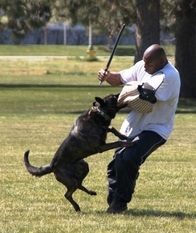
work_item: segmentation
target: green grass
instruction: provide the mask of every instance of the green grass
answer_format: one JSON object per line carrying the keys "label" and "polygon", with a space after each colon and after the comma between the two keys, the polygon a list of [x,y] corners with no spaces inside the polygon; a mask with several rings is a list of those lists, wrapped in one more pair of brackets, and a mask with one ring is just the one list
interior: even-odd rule
{"label": "green grass", "polygon": [[[5,45],[0,45],[0,56],[85,56],[87,53],[88,46],[83,46],[85,45],[80,46],[76,45],[77,46],[57,45]],[[135,46],[133,45],[121,46],[123,45],[118,45],[117,50],[116,48],[115,56],[134,56],[135,52]],[[111,52],[107,47],[106,45],[95,45],[93,47],[95,51],[95,55],[98,56],[109,56]],[[173,56],[175,51],[175,47],[170,45],[164,45],[164,47],[168,56]]]}
{"label": "green grass", "polygon": [[[53,174],[38,179],[29,175],[26,171],[23,164],[23,154],[25,150],[30,149],[30,161],[37,166],[49,163],[59,145],[68,133],[79,113],[90,107],[96,96],[104,96],[110,93],[115,93],[119,91],[119,87],[114,88],[104,84],[99,88],[97,78],[97,71],[104,66],[106,60],[102,59],[96,62],[89,62],[79,59],[55,59],[51,57],[42,61],[28,59],[21,62],[18,58],[7,60],[0,59],[0,130],[1,134],[0,147],[0,171],[1,181],[0,228],[2,233],[35,232],[86,232],[151,233],[181,233],[187,232],[192,233],[196,232],[196,223],[195,202],[196,185],[195,181],[196,173],[196,143],[195,139],[196,123],[196,100],[180,100],[175,120],[175,129],[167,143],[151,155],[141,169],[134,196],[127,212],[121,215],[109,215],[105,213],[107,207],[106,200],[107,190],[106,167],[113,155],[113,150],[86,158],[90,167],[90,171],[84,182],[85,186],[97,191],[98,196],[90,196],[80,191],[75,192],[74,197],[81,207],[82,213],[76,213],[64,197],[65,189],[61,184],[56,182]],[[112,66],[118,70],[132,63],[133,57],[129,61],[121,57],[113,59]],[[124,111],[119,113],[113,121],[113,125],[119,130],[121,123],[128,113]],[[107,141],[112,141],[116,138],[109,133]],[[48,69],[45,73],[40,72],[41,69]]]}
{"label": "green grass", "polygon": [[[88,46],[83,46],[85,45],[79,46],[55,45],[30,45],[32,46],[24,45],[0,45],[0,56],[85,56],[87,53]],[[116,55],[124,56],[126,55],[127,56],[134,55],[134,46],[129,45],[131,46],[119,46],[116,51]],[[93,46],[95,53],[96,56],[106,56],[110,55],[111,51],[107,49],[107,46]]]}

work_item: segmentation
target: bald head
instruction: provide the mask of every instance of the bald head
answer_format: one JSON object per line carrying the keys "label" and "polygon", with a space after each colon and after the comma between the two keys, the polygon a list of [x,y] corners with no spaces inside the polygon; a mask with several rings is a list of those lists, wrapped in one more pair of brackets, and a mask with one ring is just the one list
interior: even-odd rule
{"label": "bald head", "polygon": [[145,68],[148,73],[152,74],[163,68],[167,63],[168,62],[167,59],[164,49],[159,45],[157,44],[153,44],[145,50],[143,57],[143,59],[145,63]]}
{"label": "bald head", "polygon": [[149,58],[150,58],[153,59],[151,58],[157,59],[161,58],[166,57],[166,56],[165,52],[163,48],[157,44],[154,44],[152,45],[146,49],[144,53],[144,57]]}

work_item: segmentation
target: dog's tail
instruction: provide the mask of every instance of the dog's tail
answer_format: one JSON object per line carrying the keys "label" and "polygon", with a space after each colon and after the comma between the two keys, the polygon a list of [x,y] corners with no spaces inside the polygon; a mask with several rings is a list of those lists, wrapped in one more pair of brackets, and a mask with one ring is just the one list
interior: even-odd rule
{"label": "dog's tail", "polygon": [[42,167],[36,167],[31,165],[28,158],[29,156],[29,150],[25,152],[24,157],[24,163],[27,170],[31,175],[35,176],[40,177],[47,174],[52,173],[53,171],[50,165],[40,166]]}

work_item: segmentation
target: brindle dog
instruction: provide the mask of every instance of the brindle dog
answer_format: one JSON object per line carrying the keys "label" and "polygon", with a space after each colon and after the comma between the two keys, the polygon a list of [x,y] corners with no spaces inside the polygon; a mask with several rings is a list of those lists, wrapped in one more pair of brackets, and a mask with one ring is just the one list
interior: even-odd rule
{"label": "brindle dog", "polygon": [[[28,172],[33,175],[39,177],[53,172],[57,180],[67,187],[67,191],[65,194],[65,198],[71,203],[76,211],[80,211],[79,205],[73,200],[72,195],[77,189],[79,189],[91,195],[96,195],[96,192],[86,189],[82,184],[83,179],[85,178],[89,171],[88,163],[83,160],[83,158],[112,149],[119,147],[124,147],[131,146],[131,142],[126,140],[128,138],[121,134],[114,128],[110,126],[111,121],[115,116],[118,111],[123,107],[117,107],[117,101],[118,95],[109,95],[103,98],[96,97],[94,102],[92,108],[81,114],[77,119],[68,136],[62,143],[58,149],[53,159],[49,165],[39,167],[35,167],[30,164],[28,159],[29,151],[26,151],[24,155],[24,160],[25,166]],[[107,132],[111,132],[119,138],[122,139],[117,141],[109,143],[106,143]]]}

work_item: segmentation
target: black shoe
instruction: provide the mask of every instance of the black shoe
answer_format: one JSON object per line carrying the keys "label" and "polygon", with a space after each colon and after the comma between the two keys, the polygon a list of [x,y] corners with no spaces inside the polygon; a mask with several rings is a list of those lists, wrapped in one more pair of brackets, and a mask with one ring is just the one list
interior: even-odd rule
{"label": "black shoe", "polygon": [[113,201],[109,207],[106,212],[109,213],[115,214],[119,214],[127,210],[127,203],[117,202]]}

